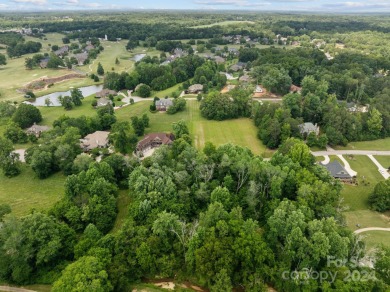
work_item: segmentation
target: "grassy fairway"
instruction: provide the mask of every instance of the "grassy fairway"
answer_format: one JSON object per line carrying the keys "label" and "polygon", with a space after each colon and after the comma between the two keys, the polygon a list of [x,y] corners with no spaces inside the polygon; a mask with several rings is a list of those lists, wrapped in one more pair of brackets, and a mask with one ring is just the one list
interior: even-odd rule
{"label": "grassy fairway", "polygon": [[133,116],[139,116],[147,112],[150,119],[150,127],[147,132],[154,132],[163,131],[167,132],[172,131],[172,123],[182,119],[187,122],[195,145],[199,150],[204,147],[205,142],[209,141],[217,145],[221,145],[227,143],[231,143],[250,148],[256,154],[261,154],[268,156],[272,153],[265,147],[257,137],[257,130],[250,119],[239,119],[223,121],[210,121],[200,116],[199,103],[193,100],[189,100],[185,111],[173,115],[169,115],[165,113],[157,113],[153,114],[149,112],[149,108],[150,102],[141,102],[118,110],[116,114],[119,120],[129,120]]}
{"label": "grassy fairway", "polygon": [[54,203],[60,199],[64,192],[64,186],[65,176],[59,172],[44,180],[37,179],[30,167],[24,165],[22,169],[22,173],[18,176],[14,178],[7,178],[0,174],[0,204],[5,203],[9,204],[11,206],[13,213],[17,216],[27,215],[31,209],[42,210],[50,208]]}
{"label": "grassy fairway", "polygon": [[358,186],[344,185],[342,193],[343,198],[344,196],[345,203],[349,206],[351,211],[368,209],[368,204],[367,200],[372,191],[375,186],[379,181],[384,180],[383,176],[381,176],[373,162],[366,156],[355,156],[353,160],[345,156],[350,165],[352,169],[358,172],[357,176],[359,185]]}
{"label": "grassy fairway", "polygon": [[349,143],[346,147],[343,147],[339,146],[335,148],[338,150],[343,150],[347,149],[348,150],[352,149],[359,150],[367,150],[390,151],[390,138],[385,138],[387,139],[381,139],[370,141],[353,142]]}
{"label": "grassy fairway", "polygon": [[128,208],[131,201],[131,197],[129,194],[129,190],[120,190],[118,195],[117,202],[118,213],[113,227],[111,231],[113,233],[114,233],[120,229],[128,215]]}

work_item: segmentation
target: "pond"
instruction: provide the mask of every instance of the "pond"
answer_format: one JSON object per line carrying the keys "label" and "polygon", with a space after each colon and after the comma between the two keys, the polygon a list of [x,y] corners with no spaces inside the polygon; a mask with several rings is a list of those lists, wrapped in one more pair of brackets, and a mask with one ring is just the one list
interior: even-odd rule
{"label": "pond", "polygon": [[133,61],[138,62],[142,60],[146,55],[147,54],[136,54],[132,59]]}
{"label": "pond", "polygon": [[[24,103],[30,104],[36,106],[46,106],[45,101],[48,97],[49,98],[51,102],[50,106],[61,106],[60,101],[59,103],[58,97],[63,96],[69,96],[71,95],[70,90],[69,91],[63,92],[56,92],[36,98],[34,102],[32,102],[24,101]],[[103,85],[91,85],[93,86],[82,87],[78,88],[81,90],[83,96],[86,97],[96,93],[102,90],[103,89]]]}

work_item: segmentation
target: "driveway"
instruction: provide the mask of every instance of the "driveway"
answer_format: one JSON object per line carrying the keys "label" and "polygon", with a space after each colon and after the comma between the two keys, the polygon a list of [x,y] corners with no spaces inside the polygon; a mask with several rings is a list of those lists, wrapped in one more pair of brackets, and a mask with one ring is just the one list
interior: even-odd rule
{"label": "driveway", "polygon": [[373,156],[374,155],[367,155],[373,162],[378,168],[378,170],[385,179],[387,179],[390,177],[390,173],[389,175],[388,170],[383,167]]}
{"label": "driveway", "polygon": [[341,155],[337,155],[337,156],[344,164],[344,166],[346,170],[352,178],[353,177],[357,175],[357,172],[352,169],[349,164],[347,160]]}
{"label": "driveway", "polygon": [[354,231],[354,234],[359,234],[364,232],[373,231],[386,231],[390,232],[390,228],[386,228],[374,227],[367,227],[369,228],[365,228],[359,229]]}

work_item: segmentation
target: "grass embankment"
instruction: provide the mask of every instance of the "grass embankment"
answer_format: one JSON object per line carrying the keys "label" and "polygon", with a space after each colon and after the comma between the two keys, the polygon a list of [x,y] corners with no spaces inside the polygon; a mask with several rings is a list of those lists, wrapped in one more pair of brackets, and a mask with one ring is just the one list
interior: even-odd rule
{"label": "grass embankment", "polygon": [[190,99],[185,110],[174,115],[169,115],[165,113],[149,113],[150,102],[141,102],[121,109],[116,112],[118,120],[125,120],[130,121],[131,116],[139,116],[145,113],[150,117],[150,128],[146,129],[146,133],[155,132],[167,132],[172,131],[172,123],[183,119],[187,122],[194,144],[198,149],[202,149],[206,141],[213,142],[216,146],[228,143],[233,143],[242,146],[247,147],[252,150],[254,154],[269,156],[272,152],[265,147],[257,137],[257,130],[252,120],[246,118],[223,121],[211,121],[201,117],[199,109],[199,102]]}
{"label": "grass embankment", "polygon": [[0,177],[0,204],[5,203],[10,205],[13,213],[17,216],[22,216],[28,214],[31,209],[39,210],[46,210],[51,207],[60,199],[64,192],[64,186],[65,176],[61,173],[57,173],[44,180],[41,180],[37,178],[30,167],[23,165],[21,174],[18,177],[10,178],[5,177],[1,172]]}

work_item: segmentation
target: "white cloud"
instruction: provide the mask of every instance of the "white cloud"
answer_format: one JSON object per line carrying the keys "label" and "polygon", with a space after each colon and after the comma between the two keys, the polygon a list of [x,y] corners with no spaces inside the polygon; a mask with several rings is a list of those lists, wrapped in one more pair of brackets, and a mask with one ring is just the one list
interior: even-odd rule
{"label": "white cloud", "polygon": [[19,3],[33,4],[36,5],[43,5],[47,3],[47,0],[12,0],[12,2]]}
{"label": "white cloud", "polygon": [[71,4],[78,4],[79,2],[79,0],[67,0],[66,3]]}
{"label": "white cloud", "polygon": [[203,0],[196,0],[195,3],[196,4],[211,6],[222,6],[227,5],[231,6],[248,7],[263,6],[268,5],[271,3],[265,2],[251,2],[247,0],[209,0],[211,1]]}

